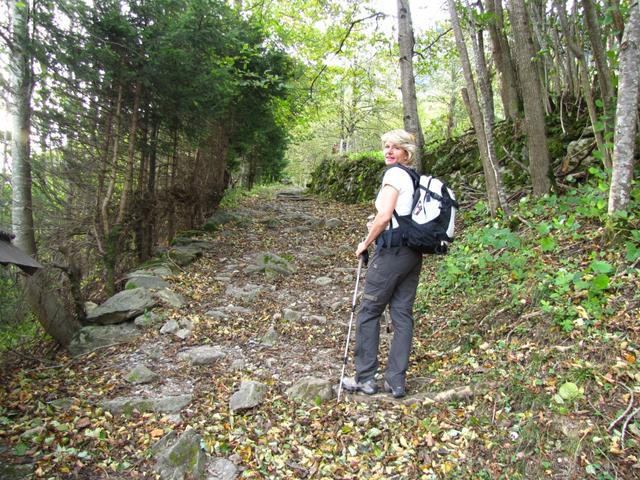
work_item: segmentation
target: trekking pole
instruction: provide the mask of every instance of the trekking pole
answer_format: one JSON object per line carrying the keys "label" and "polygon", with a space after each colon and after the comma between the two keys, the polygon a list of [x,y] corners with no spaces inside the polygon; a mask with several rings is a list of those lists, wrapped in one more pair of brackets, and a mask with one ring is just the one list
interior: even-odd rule
{"label": "trekking pole", "polygon": [[337,402],[341,401],[340,400],[341,394],[344,377],[345,368],[348,362],[348,351],[353,320],[356,307],[356,300],[362,266],[365,259],[365,253],[368,258],[368,252],[364,252],[359,258],[359,261],[357,271],[356,282],[352,302],[352,307],[350,319],[348,327],[348,331],[346,339],[343,359],[343,363],[340,381],[338,391],[337,398]]}

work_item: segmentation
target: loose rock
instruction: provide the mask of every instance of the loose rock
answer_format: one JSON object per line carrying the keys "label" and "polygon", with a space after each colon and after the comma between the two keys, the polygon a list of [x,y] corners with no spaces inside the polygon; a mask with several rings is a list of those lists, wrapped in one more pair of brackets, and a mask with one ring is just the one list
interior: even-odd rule
{"label": "loose rock", "polygon": [[299,380],[292,386],[286,390],[286,394],[289,398],[307,402],[314,402],[318,399],[322,401],[330,400],[333,396],[333,391],[331,382],[327,380],[313,377],[304,377]]}
{"label": "loose rock", "polygon": [[179,436],[175,432],[171,432],[160,440],[154,447],[156,462],[155,469],[160,475],[161,479],[171,480],[196,479],[203,478],[206,468],[206,454],[202,451],[200,445],[203,438],[192,429],[189,429]]}
{"label": "loose rock", "polygon": [[142,384],[151,382],[158,378],[158,375],[147,367],[143,365],[137,365],[127,374],[125,378],[129,383],[136,384]]}
{"label": "loose rock", "polygon": [[262,403],[263,400],[266,393],[267,388],[265,384],[255,381],[243,381],[240,386],[239,390],[233,394],[230,400],[229,405],[230,410],[234,412],[253,408]]}
{"label": "loose rock", "polygon": [[225,357],[225,354],[219,346],[197,346],[178,353],[178,358],[180,359],[189,361],[192,365],[206,365],[211,364]]}

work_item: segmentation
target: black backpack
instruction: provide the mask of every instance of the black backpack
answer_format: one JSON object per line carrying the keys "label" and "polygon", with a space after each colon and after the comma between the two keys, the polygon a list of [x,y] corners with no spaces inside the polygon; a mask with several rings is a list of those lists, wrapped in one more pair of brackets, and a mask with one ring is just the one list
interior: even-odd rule
{"label": "black backpack", "polygon": [[394,210],[393,214],[398,222],[398,228],[392,230],[394,236],[397,231],[400,235],[402,244],[422,253],[437,254],[447,254],[449,244],[454,240],[455,215],[459,207],[452,190],[443,182],[434,176],[419,175],[414,170],[397,163],[389,168],[397,167],[401,168],[410,175],[414,187],[414,191],[411,214],[401,216]]}

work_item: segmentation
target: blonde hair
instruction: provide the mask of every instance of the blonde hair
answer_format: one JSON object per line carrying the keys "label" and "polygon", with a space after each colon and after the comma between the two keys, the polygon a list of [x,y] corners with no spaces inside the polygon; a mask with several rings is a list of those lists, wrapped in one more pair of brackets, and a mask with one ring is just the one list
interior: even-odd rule
{"label": "blonde hair", "polygon": [[406,151],[408,156],[406,164],[412,166],[417,148],[415,135],[402,129],[395,129],[397,130],[392,130],[382,135],[381,139],[383,147],[384,148],[385,143],[389,142]]}

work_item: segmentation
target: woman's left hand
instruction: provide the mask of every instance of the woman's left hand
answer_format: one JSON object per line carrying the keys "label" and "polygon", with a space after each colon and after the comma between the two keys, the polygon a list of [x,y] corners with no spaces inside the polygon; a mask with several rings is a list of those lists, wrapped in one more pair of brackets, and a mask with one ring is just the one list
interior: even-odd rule
{"label": "woman's left hand", "polygon": [[365,241],[363,241],[359,243],[356,251],[356,257],[359,258],[368,248],[368,246]]}

